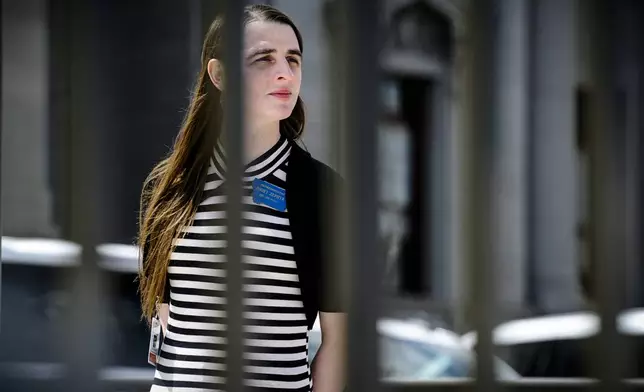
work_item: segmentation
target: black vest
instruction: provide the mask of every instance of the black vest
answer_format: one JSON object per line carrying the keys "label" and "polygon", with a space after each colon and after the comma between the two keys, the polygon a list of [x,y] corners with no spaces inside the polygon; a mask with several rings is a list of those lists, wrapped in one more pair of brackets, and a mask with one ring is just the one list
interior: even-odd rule
{"label": "black vest", "polygon": [[342,180],[338,173],[314,158],[300,147],[293,143],[288,166],[286,197],[288,213],[304,308],[310,329],[314,323],[318,312],[342,312],[340,290],[339,286],[323,294],[324,287],[331,287],[325,283],[325,277],[334,275],[330,269],[332,264],[327,261],[333,256],[332,242],[326,240],[324,226],[333,223],[331,219],[334,215],[335,207],[331,198],[324,198],[324,191],[330,195],[342,186]]}

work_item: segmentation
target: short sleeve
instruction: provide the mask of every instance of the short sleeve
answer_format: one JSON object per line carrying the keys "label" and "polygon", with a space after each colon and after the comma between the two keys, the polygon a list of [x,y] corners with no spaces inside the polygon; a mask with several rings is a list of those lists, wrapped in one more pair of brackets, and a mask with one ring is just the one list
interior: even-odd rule
{"label": "short sleeve", "polygon": [[[320,224],[321,251],[320,280],[320,311],[332,313],[346,312],[343,299],[347,297],[344,291],[348,286],[345,280],[348,278],[342,274],[342,269],[335,259],[340,245],[337,234],[333,229],[337,223],[335,220],[337,207],[334,202],[334,198],[328,198],[335,193],[344,191],[344,181],[340,175],[328,167],[324,166],[322,171],[320,187],[321,203],[320,209],[321,215],[319,220]],[[329,226],[332,230],[326,230]]]}

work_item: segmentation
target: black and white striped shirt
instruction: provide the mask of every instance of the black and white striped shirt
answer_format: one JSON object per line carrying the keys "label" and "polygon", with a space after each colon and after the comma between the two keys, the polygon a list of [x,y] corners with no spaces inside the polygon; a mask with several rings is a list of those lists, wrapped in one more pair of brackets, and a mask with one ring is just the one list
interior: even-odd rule
{"label": "black and white striped shirt", "polygon": [[[254,390],[289,391],[311,391],[311,379],[308,361],[308,326],[302,300],[288,214],[264,205],[254,204],[252,196],[252,181],[259,178],[285,190],[289,155],[292,147],[288,139],[282,137],[277,144],[245,167],[242,232],[242,259],[245,264],[244,281],[244,294],[245,384]],[[226,230],[225,154],[218,143],[209,168],[203,200],[199,206],[192,225],[184,228],[185,236],[177,239],[168,269],[170,295],[168,329],[161,348],[151,392],[170,391],[174,392],[223,391],[225,387],[225,339],[226,317],[223,306],[226,300],[225,260],[226,246],[224,237]]]}

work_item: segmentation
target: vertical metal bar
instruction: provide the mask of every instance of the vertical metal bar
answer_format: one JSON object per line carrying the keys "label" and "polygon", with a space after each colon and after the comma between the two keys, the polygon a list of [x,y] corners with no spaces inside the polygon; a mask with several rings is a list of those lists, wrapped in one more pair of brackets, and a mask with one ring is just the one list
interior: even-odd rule
{"label": "vertical metal bar", "polygon": [[451,73],[443,77],[434,82],[431,91],[432,110],[430,116],[432,135],[426,139],[426,147],[424,151],[430,170],[426,170],[425,188],[422,193],[428,199],[430,208],[425,209],[423,220],[425,230],[423,236],[427,238],[425,233],[429,232],[429,251],[424,252],[426,267],[425,278],[431,289],[431,297],[438,301],[448,301],[449,284],[448,279],[450,267],[448,257],[447,245],[450,239],[448,227],[450,223],[448,209],[449,197],[448,193],[449,175],[447,143],[447,136],[450,131],[451,97],[451,85],[450,81]]}
{"label": "vertical metal bar", "polygon": [[626,239],[625,227],[624,178],[619,164],[624,146],[619,143],[620,135],[624,130],[616,128],[615,108],[616,88],[615,79],[615,27],[616,6],[624,6],[624,2],[608,2],[600,0],[592,0],[585,3],[589,7],[589,39],[593,44],[591,50],[590,80],[593,96],[590,125],[591,209],[590,221],[591,233],[591,256],[596,269],[594,278],[597,295],[597,307],[600,313],[601,329],[597,338],[593,361],[595,370],[601,381],[602,390],[613,392],[620,390],[625,386],[621,384],[623,362],[620,357],[624,350],[625,346],[617,330],[616,320],[623,298],[623,279]]}
{"label": "vertical metal bar", "polygon": [[[535,163],[536,156],[534,126],[536,113],[531,104],[527,114],[527,148],[526,199],[526,230],[527,234],[526,245],[526,280],[525,301],[526,307],[534,307],[538,301],[538,294],[536,284],[536,277],[537,241],[535,237],[537,208],[536,193],[537,184],[536,180],[538,172]],[[530,102],[534,101],[535,70],[532,61],[536,53],[536,3],[532,0],[526,0],[526,21],[528,25],[526,41],[526,47],[528,63],[527,80],[527,92]]]}
{"label": "vertical metal bar", "polygon": [[[628,80],[633,85],[628,86],[627,102],[625,110],[626,119],[625,124],[626,128],[625,143],[627,150],[625,154],[626,160],[625,164],[627,180],[626,201],[625,206],[628,211],[626,215],[626,228],[627,242],[624,276],[627,280],[624,307],[638,307],[638,287],[643,284],[638,275],[638,265],[642,259],[640,240],[642,233],[640,225],[641,205],[641,188],[638,180],[642,169],[640,164],[641,156],[641,136],[639,130],[641,119],[640,108],[642,103],[640,87],[640,70],[632,66],[628,72]],[[634,35],[629,35],[628,40],[634,40]],[[636,53],[636,49],[632,50]]]}
{"label": "vertical metal bar", "polygon": [[[344,135],[344,109],[346,97],[344,81],[348,79],[345,74],[347,70],[343,64],[339,64],[337,60],[329,56],[329,61],[325,64],[327,68],[327,76],[329,80],[330,92],[328,101],[330,118],[329,126],[331,135],[330,162],[340,173],[345,174],[346,158],[346,147],[342,139]],[[328,0],[324,6],[324,16],[328,25],[327,26],[330,42],[330,52],[343,53],[347,52],[346,45],[341,27],[345,21],[338,9],[338,1]],[[335,233],[334,239],[339,240],[343,238],[334,228],[330,234]],[[344,228],[341,224],[337,224],[337,229],[340,230]],[[340,213],[335,215],[340,218],[344,216]]]}
{"label": "vertical metal bar", "polygon": [[99,145],[100,128],[96,128],[97,110],[96,91],[100,91],[100,67],[91,60],[97,57],[92,51],[98,44],[94,18],[96,3],[91,1],[72,1],[73,6],[72,31],[70,35],[71,53],[71,125],[68,138],[70,158],[69,173],[71,189],[68,194],[71,199],[69,205],[70,240],[82,245],[82,262],[72,279],[72,291],[71,316],[68,320],[60,347],[66,355],[67,367],[64,390],[71,391],[99,391],[98,373],[100,366],[100,344],[102,340],[100,316],[101,306],[99,297],[100,273],[97,262],[96,247],[100,230],[99,210],[100,196],[98,180],[101,176]]}
{"label": "vertical metal bar", "polygon": [[496,12],[497,0],[471,0],[467,11],[467,42],[470,47],[467,65],[469,69],[467,113],[466,125],[464,131],[465,162],[464,166],[466,183],[465,218],[467,285],[470,291],[466,314],[470,315],[478,336],[476,349],[477,359],[476,373],[477,377],[477,390],[489,392],[494,388],[492,327],[493,275],[491,224],[493,155],[497,137],[495,130],[495,116],[502,108],[495,108],[497,80],[495,64]]}
{"label": "vertical metal bar", "polygon": [[[2,100],[0,100],[0,244],[2,241],[3,230],[2,213],[2,182],[2,135],[4,130],[2,128],[2,117],[3,107]],[[0,327],[2,324],[2,252],[0,246]],[[2,56],[2,52],[4,36],[4,31],[3,27],[6,24],[0,23],[0,59]],[[2,77],[3,72],[2,71],[3,65],[1,60],[0,63],[0,91],[2,91],[3,82]],[[0,370],[0,382],[4,381]],[[0,13],[2,12],[2,8],[4,4],[0,4]],[[2,333],[2,329],[0,328],[0,333]]]}
{"label": "vertical metal bar", "polygon": [[347,375],[347,390],[376,392],[380,390],[378,359],[378,343],[376,327],[380,303],[379,298],[382,265],[380,253],[377,249],[377,189],[376,165],[379,82],[379,53],[380,1],[343,0],[339,3],[343,21],[343,30],[345,44],[340,58],[344,61],[344,82],[347,105],[342,130],[347,149],[346,186],[346,218],[347,236],[344,242],[347,258],[345,259],[350,279]]}
{"label": "vertical metal bar", "polygon": [[227,236],[227,305],[226,309],[227,319],[227,354],[226,371],[227,376],[226,391],[243,391],[243,302],[242,283],[243,267],[241,257],[241,225],[244,123],[243,97],[244,85],[242,66],[242,54],[244,27],[242,22],[244,6],[244,0],[226,0],[224,7],[225,22],[223,31],[225,80],[224,97],[225,138],[225,148],[229,158],[227,162]]}
{"label": "vertical metal bar", "polygon": [[[196,0],[188,3],[188,9],[189,15],[188,19],[189,27],[189,35],[188,54],[190,61],[190,74],[192,78],[198,73],[201,67],[201,58],[200,58],[202,43],[209,25],[207,25],[204,16],[204,0]],[[215,16],[209,14],[208,16]]]}
{"label": "vertical metal bar", "polygon": [[511,308],[513,312],[524,306],[526,295],[526,258],[527,226],[526,211],[527,191],[526,182],[528,161],[527,157],[528,121],[528,68],[529,51],[527,46],[530,27],[528,15],[528,1],[501,0],[498,5],[499,23],[498,40],[497,44],[499,49],[496,54],[498,74],[504,76],[497,79],[498,97],[495,103],[499,108],[498,131],[498,153],[494,158],[496,163],[494,167],[496,196],[493,200],[496,232],[494,255],[495,274],[503,283],[496,294],[504,313]]}
{"label": "vertical metal bar", "polygon": [[625,102],[622,110],[618,109],[624,129],[623,139],[625,147],[623,167],[626,181],[625,188],[626,197],[625,207],[628,212],[626,216],[626,252],[624,276],[626,280],[625,300],[624,307],[637,307],[637,286],[642,283],[637,276],[637,266],[641,257],[641,252],[639,240],[641,233],[639,225],[641,211],[639,203],[641,192],[638,178],[641,172],[640,157],[640,148],[641,138],[639,131],[641,120],[640,108],[642,103],[641,96],[641,57],[639,47],[641,41],[636,39],[642,15],[642,7],[638,3],[632,2],[633,7],[623,7],[620,12],[620,19],[624,21],[618,24],[622,27],[620,53],[624,60],[620,67],[618,84],[624,92]]}
{"label": "vertical metal bar", "polygon": [[[636,41],[633,43],[635,63],[633,72],[636,83],[632,79],[634,93],[631,116],[628,121],[632,124],[632,131],[637,137],[632,136],[630,143],[634,143],[637,138],[634,155],[636,155],[636,177],[635,193],[633,197],[633,203],[637,203],[636,228],[631,235],[636,244],[634,252],[633,268],[631,277],[633,286],[632,296],[633,302],[631,302],[634,307],[644,307],[644,245],[641,239],[644,232],[644,209],[642,203],[644,192],[642,181],[644,173],[644,138],[641,134],[644,123],[644,117],[641,112],[644,102],[644,95],[643,91],[644,85],[644,52],[641,41],[633,39],[641,29],[641,22],[644,17],[644,6],[640,1],[637,8],[633,13],[633,34],[630,38]],[[640,367],[644,369],[644,360],[640,362]]]}

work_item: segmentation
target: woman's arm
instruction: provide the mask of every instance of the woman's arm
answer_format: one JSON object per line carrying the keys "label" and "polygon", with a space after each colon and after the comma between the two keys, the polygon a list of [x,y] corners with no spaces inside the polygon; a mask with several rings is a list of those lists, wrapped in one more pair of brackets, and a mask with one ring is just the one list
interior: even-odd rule
{"label": "woman's arm", "polygon": [[341,392],[345,389],[346,349],[346,313],[335,313],[319,312],[322,337],[321,345],[316,355],[312,365],[313,392]]}

